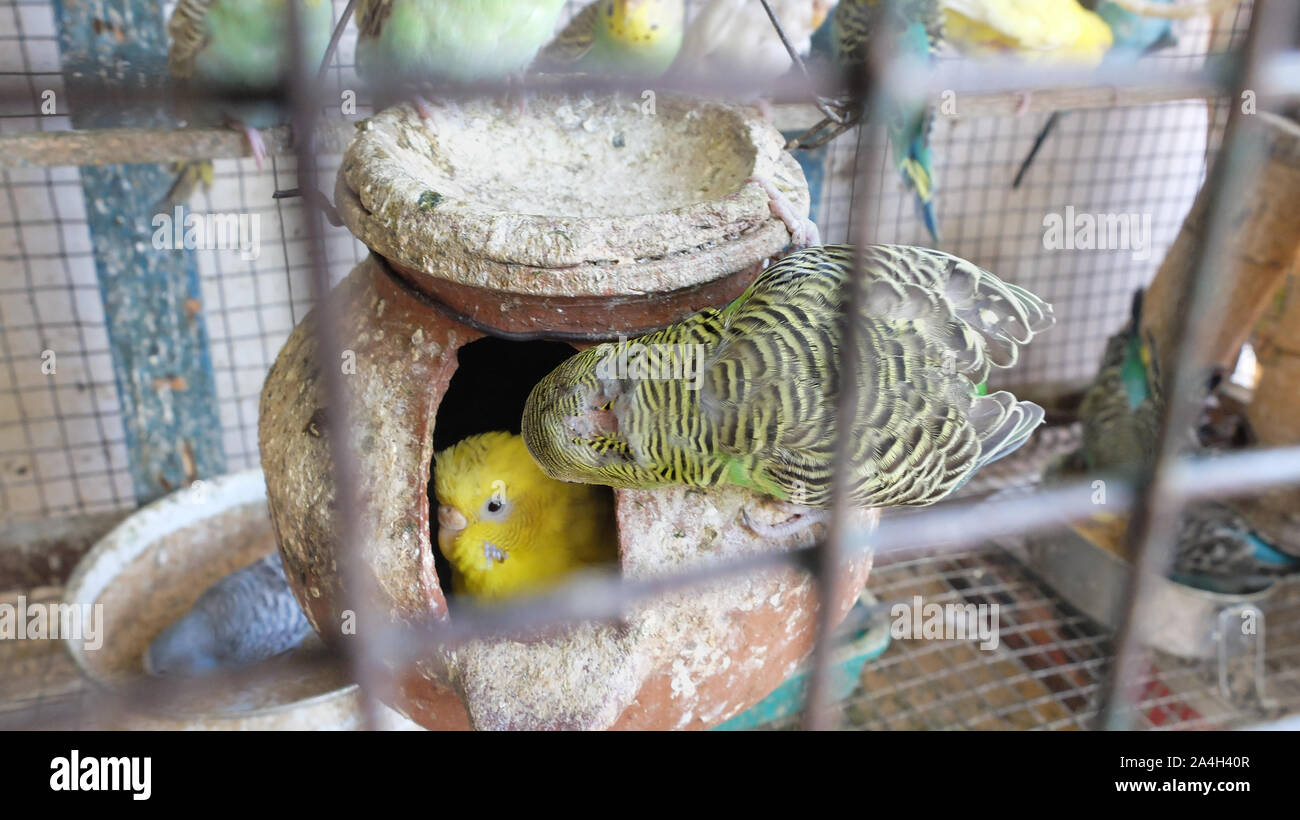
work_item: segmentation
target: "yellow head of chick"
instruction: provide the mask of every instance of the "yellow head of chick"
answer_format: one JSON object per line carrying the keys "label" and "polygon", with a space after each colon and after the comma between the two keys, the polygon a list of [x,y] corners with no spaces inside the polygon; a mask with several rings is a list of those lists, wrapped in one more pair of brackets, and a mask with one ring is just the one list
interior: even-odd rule
{"label": "yellow head of chick", "polygon": [[665,37],[681,37],[684,13],[684,0],[604,0],[600,7],[600,14],[605,18],[604,25],[606,31],[613,40],[629,45],[642,45],[653,42]]}
{"label": "yellow head of chick", "polygon": [[454,591],[485,599],[498,599],[541,590],[559,583],[566,574],[585,566],[615,561],[617,552],[612,496],[607,487],[561,482],[546,476],[531,458],[521,437],[501,431],[472,436],[435,455],[435,491],[438,504],[438,545],[453,567]]}

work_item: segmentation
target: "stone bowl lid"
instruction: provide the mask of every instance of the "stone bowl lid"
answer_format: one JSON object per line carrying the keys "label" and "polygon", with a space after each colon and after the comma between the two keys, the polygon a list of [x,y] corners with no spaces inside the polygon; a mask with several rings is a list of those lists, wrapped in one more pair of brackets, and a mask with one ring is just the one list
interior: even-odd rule
{"label": "stone bowl lid", "polygon": [[768,197],[753,177],[765,177],[781,189],[801,216],[810,208],[807,184],[796,160],[783,147],[783,136],[751,108],[688,97],[660,95],[653,106],[624,94],[600,96],[546,95],[528,101],[522,114],[516,106],[487,98],[432,106],[432,118],[424,123],[408,104],[390,108],[365,121],[345,154],[336,188],[336,207],[352,232],[421,288],[421,277],[515,294],[549,297],[612,296],[682,290],[728,276],[782,250],[789,242],[789,231],[771,212]]}

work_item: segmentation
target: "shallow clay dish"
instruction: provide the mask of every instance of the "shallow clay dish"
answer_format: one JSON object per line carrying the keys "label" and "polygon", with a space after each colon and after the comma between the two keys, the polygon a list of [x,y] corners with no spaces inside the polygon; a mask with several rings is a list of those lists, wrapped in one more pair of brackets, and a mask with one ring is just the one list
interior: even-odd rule
{"label": "shallow clay dish", "polygon": [[[88,649],[84,640],[67,639],[65,644],[77,666],[98,687],[89,711],[98,728],[139,729],[359,729],[361,713],[357,687],[349,682],[340,663],[324,652],[305,648],[268,662],[236,687],[226,681],[170,680],[177,685],[164,706],[143,711],[138,697],[127,711],[121,698],[133,684],[146,680],[140,661],[145,647],[164,628],[190,608],[201,593],[217,579],[256,560],[275,548],[261,470],[250,470],[194,485],[141,509],[108,534],[84,557],[65,587],[65,604],[103,604],[103,646]],[[411,728],[411,724],[391,712],[383,717],[391,728]]]}
{"label": "shallow clay dish", "polygon": [[[414,286],[480,323],[508,333],[649,330],[737,296],[757,271],[754,265],[784,249],[791,241],[786,225],[772,215],[767,195],[753,177],[768,179],[787,197],[799,218],[809,215],[808,187],[797,161],[783,149],[784,137],[752,108],[663,95],[649,114],[641,101],[625,96],[544,96],[529,101],[525,111],[488,99],[436,107],[426,123],[406,104],[385,110],[364,123],[345,155],[336,188],[336,206],[350,230]],[[483,290],[509,296],[488,301]],[[493,311],[477,310],[486,301]]]}

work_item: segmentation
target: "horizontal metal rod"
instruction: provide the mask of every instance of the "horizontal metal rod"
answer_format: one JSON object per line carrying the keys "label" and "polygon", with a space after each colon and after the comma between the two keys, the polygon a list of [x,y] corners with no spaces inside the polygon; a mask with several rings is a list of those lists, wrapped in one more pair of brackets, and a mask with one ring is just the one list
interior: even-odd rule
{"label": "horizontal metal rod", "polygon": [[[427,656],[430,646],[455,647],[472,640],[513,635],[584,620],[610,621],[622,618],[630,606],[677,590],[783,568],[810,569],[817,545],[783,552],[765,553],[645,580],[626,581],[615,577],[583,577],[543,597],[496,607],[460,607],[448,621],[382,630],[383,634],[368,633],[404,661]],[[1012,497],[954,501],[923,509],[886,512],[876,531],[850,533],[841,558],[849,560],[871,551],[877,554],[924,548],[959,549],[995,539],[1058,528],[1100,513],[1119,516],[1133,508],[1135,487],[1120,476],[1101,477],[1054,486]],[[1300,483],[1300,450],[1300,446],[1184,459],[1169,474],[1171,491],[1189,501],[1238,496],[1282,484]],[[1094,479],[1106,482],[1105,504],[1099,507]]]}
{"label": "horizontal metal rod", "polygon": [[[492,608],[458,607],[449,621],[406,627],[361,628],[355,640],[375,641],[368,654],[396,662],[429,658],[433,647],[453,647],[473,640],[512,635],[585,620],[614,621],[624,616],[633,605],[670,593],[758,572],[788,569],[810,570],[815,546],[786,552],[760,554],[652,579],[624,580],[614,576],[582,576],[543,597]],[[870,549],[878,555],[916,549],[958,551],[996,538],[1060,527],[1098,512],[1091,479],[1035,490],[1010,498],[964,499],[911,511],[886,513],[875,533],[860,533],[849,543],[848,556]],[[1300,446],[1281,449],[1246,451],[1208,458],[1184,459],[1169,475],[1174,490],[1192,500],[1243,495],[1281,484],[1300,483]],[[278,664],[218,674],[201,680],[138,679],[116,691],[129,707],[162,713],[193,701],[195,691],[230,691],[284,674],[284,665]],[[1134,487],[1123,479],[1098,477],[1107,482],[1106,514],[1127,513],[1134,500]],[[39,714],[31,722],[38,726]]]}
{"label": "horizontal metal rod", "polygon": [[[951,51],[941,54],[928,72],[918,70],[914,62],[899,58],[881,68],[892,77],[899,72],[937,92],[984,93],[1003,91],[1042,91],[1071,86],[1107,86],[1117,88],[1215,85],[1225,89],[1240,56],[1236,51],[1205,54],[1160,54],[1134,62],[1106,61],[1095,67],[1064,63],[1027,62],[1008,56],[967,57]],[[328,68],[324,80],[303,91],[318,95],[325,107],[339,103],[339,90],[395,97],[418,89],[450,97],[496,95],[525,91],[546,92],[626,92],[637,94],[648,88],[660,91],[749,98],[754,92],[754,78],[744,70],[713,69],[703,74],[672,72],[652,80],[607,75],[532,73],[516,80],[501,78],[472,82],[453,82],[435,76],[416,84],[396,76],[357,78],[353,85],[330,81],[328,72],[352,67],[335,66]],[[154,112],[179,101],[209,100],[213,103],[253,100],[289,102],[289,83],[271,84],[262,89],[235,90],[212,85],[181,85],[164,76],[144,85],[132,87],[129,94],[96,78],[83,78],[63,92],[78,102]],[[795,102],[808,100],[813,93],[846,95],[851,88],[841,71],[824,65],[806,75],[796,72],[765,84],[762,93],[769,99]],[[1300,77],[1291,69],[1300,58],[1300,49],[1277,49],[1262,62],[1260,95],[1300,95]],[[25,89],[5,88],[0,98],[9,103],[30,98]]]}

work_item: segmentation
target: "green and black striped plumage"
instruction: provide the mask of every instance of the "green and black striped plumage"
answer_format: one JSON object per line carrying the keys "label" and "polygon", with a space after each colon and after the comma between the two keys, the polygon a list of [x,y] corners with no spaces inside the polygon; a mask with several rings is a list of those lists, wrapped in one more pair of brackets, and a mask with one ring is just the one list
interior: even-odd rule
{"label": "green and black striped plumage", "polygon": [[[836,7],[833,19],[836,57],[841,67],[860,68],[865,64],[872,36],[880,34],[897,37],[910,25],[919,22],[924,25],[932,52],[938,50],[944,38],[943,10],[940,0],[899,0],[891,4],[881,0],[841,0]],[[886,19],[886,14],[892,10],[894,19]]]}
{"label": "green and black striped plumage", "polygon": [[[851,246],[818,246],[794,253],[764,271],[742,296],[722,310],[704,311],[681,323],[636,340],[642,348],[629,347],[629,364],[640,355],[653,379],[600,367],[618,360],[618,344],[598,345],[571,358],[538,384],[527,401],[522,430],[530,452],[546,472],[559,479],[640,488],[679,484],[702,486],[737,484],[809,507],[829,506],[840,366],[838,335],[847,278],[854,266]],[[1042,420],[1042,409],[1004,392],[979,397],[976,387],[993,367],[1012,367],[1020,347],[1054,322],[1049,304],[958,257],[907,245],[866,247],[867,305],[861,314],[863,343],[856,352],[860,377],[858,412],[846,431],[855,445],[851,499],[859,506],[928,505],[960,486],[976,469],[1016,449]],[[674,379],[665,363],[675,358],[691,363]]]}

